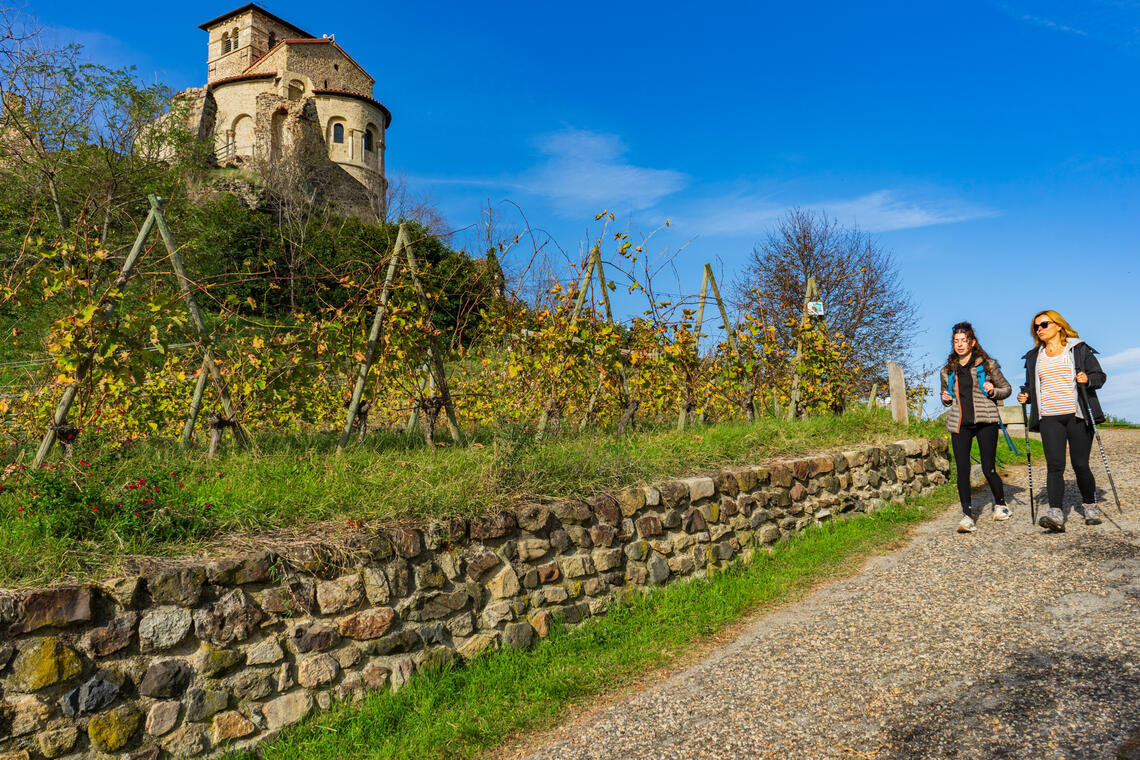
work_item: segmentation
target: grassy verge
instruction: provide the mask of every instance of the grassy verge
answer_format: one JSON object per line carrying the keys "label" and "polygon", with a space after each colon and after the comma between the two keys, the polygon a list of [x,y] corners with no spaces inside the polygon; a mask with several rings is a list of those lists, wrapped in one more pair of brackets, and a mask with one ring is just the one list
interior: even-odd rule
{"label": "grassy verge", "polygon": [[[644,681],[648,672],[674,663],[680,653],[755,610],[795,600],[819,583],[855,572],[866,557],[899,546],[914,525],[939,514],[956,496],[952,480],[926,496],[861,517],[828,523],[779,543],[771,553],[759,552],[749,564],[738,564],[708,579],[657,589],[628,607],[617,607],[604,617],[591,619],[573,631],[558,630],[530,652],[501,651],[477,659],[463,668],[438,671],[417,678],[401,691],[372,694],[360,706],[341,704],[289,730],[256,751],[231,756],[236,760],[258,757],[288,757],[297,760],[328,760],[347,758],[474,758],[499,746],[520,733],[552,727],[565,717],[573,704]],[[1001,446],[998,457],[1004,465],[1019,461]]]}
{"label": "grassy verge", "polygon": [[0,524],[0,585],[30,585],[115,572],[116,563],[126,555],[172,555],[190,553],[223,536],[279,529],[306,529],[315,524],[414,516],[481,513],[513,500],[536,496],[585,496],[605,490],[672,477],[696,469],[762,462],[767,458],[878,441],[939,434],[941,429],[930,421],[899,427],[884,413],[859,410],[840,416],[819,417],[795,423],[766,418],[755,424],[724,424],[687,431],[647,431],[621,437],[603,433],[570,436],[539,444],[527,438],[484,437],[467,446],[426,451],[411,438],[378,435],[336,457],[334,435],[259,440],[257,452],[233,453],[214,461],[181,452],[176,445],[142,442],[102,453],[89,438],[71,461],[34,472],[13,464],[19,452],[0,452]]}

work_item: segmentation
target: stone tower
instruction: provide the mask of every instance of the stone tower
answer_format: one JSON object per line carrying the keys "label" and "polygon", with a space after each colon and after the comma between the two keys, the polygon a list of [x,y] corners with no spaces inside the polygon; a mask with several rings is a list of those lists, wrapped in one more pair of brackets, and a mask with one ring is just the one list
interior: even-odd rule
{"label": "stone tower", "polygon": [[322,183],[343,206],[369,206],[380,215],[387,185],[384,166],[385,132],[391,121],[391,113],[373,97],[374,79],[330,36],[316,37],[251,2],[199,26],[208,33],[207,87],[182,93],[193,100],[191,112],[198,121],[190,126],[193,132],[213,138],[216,159],[221,166],[257,165],[264,168],[298,161],[323,178]]}

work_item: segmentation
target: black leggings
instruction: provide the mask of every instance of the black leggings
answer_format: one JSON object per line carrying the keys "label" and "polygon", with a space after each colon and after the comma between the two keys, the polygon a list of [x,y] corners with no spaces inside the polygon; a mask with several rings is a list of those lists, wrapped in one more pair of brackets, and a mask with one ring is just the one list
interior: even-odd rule
{"label": "black leggings", "polygon": [[970,482],[971,462],[971,444],[973,437],[978,440],[979,451],[982,470],[993,494],[995,504],[1005,504],[1003,485],[995,466],[998,430],[998,423],[984,423],[973,425],[962,425],[960,431],[951,435],[953,451],[957,470],[957,487],[963,513],[971,516],[971,486]]}
{"label": "black leggings", "polygon": [[1093,438],[1092,428],[1074,414],[1053,416],[1043,416],[1040,420],[1040,431],[1047,467],[1047,491],[1050,508],[1063,509],[1065,457],[1066,442],[1069,450],[1069,457],[1084,504],[1095,504],[1095,480],[1089,465],[1089,459]]}

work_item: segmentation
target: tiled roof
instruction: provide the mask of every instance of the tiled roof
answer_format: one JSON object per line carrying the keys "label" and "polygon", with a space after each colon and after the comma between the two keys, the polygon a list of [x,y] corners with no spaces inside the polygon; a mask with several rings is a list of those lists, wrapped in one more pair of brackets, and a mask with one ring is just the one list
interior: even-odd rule
{"label": "tiled roof", "polygon": [[219,17],[200,25],[200,29],[206,30],[234,16],[238,15],[247,11],[252,10],[294,31],[307,38],[311,38],[312,36],[300,28],[269,12],[254,3],[249,3]]}
{"label": "tiled roof", "polygon": [[314,94],[329,94],[347,96],[356,99],[364,101],[378,108],[385,115],[385,130],[389,127],[392,119],[390,111],[382,104],[371,97],[345,90],[333,89],[314,89]]}

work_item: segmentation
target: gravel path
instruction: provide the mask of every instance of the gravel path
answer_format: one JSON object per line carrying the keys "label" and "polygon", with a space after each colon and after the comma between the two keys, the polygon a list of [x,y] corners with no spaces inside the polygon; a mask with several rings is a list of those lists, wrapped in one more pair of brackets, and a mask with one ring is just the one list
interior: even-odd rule
{"label": "gravel path", "polygon": [[[1030,524],[1024,467],[1005,478],[1014,517],[1004,524],[990,521],[988,488],[975,495],[975,507],[987,506],[976,533],[961,536],[954,531],[960,514],[956,507],[921,527],[907,547],[869,562],[858,576],[826,586],[805,601],[764,616],[698,664],[646,690],[560,728],[529,760],[572,758],[1118,758],[1140,758],[1120,748],[1140,743],[1140,668],[1140,490],[1140,430],[1101,431],[1126,514],[1117,513],[1097,450],[1092,455],[1104,510],[1121,525],[1086,526],[1074,513],[1065,534],[1047,534]],[[1039,513],[1044,499],[1044,463],[1034,461]],[[1080,503],[1074,486],[1066,503]]]}

